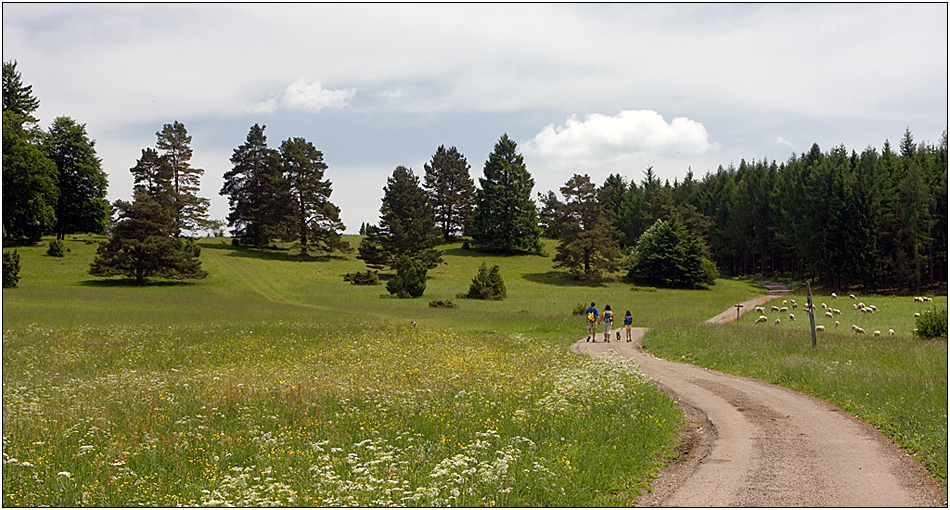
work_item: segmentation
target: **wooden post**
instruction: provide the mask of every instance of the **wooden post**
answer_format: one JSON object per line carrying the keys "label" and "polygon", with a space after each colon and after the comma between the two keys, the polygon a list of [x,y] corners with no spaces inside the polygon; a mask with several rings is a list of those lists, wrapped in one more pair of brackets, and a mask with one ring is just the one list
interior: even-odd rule
{"label": "wooden post", "polygon": [[810,282],[806,281],[807,291],[807,302],[806,306],[808,310],[810,322],[811,329],[812,345],[813,349],[817,349],[817,340],[815,328],[815,323],[813,310],[814,308],[812,301],[812,296],[810,288]]}
{"label": "wooden post", "polygon": [[744,306],[741,304],[735,304],[734,306],[736,307],[737,311],[737,316],[736,321],[738,321],[740,316],[740,309]]}

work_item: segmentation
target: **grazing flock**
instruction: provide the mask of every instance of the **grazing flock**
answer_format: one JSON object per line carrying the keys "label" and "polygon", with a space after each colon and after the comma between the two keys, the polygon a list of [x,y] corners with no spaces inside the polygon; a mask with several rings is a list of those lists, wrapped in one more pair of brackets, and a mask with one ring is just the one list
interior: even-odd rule
{"label": "grazing flock", "polygon": [[[788,313],[790,305],[792,310],[796,310],[799,306],[795,300],[782,300],[782,307],[772,305],[770,311],[788,315],[788,321],[795,321],[795,313]],[[874,305],[867,305],[861,301],[852,305],[854,310],[866,314],[876,313],[879,309]],[[832,319],[842,314],[841,310],[829,306],[824,302],[820,304],[826,318]],[[767,323],[769,319],[764,306],[757,306],[753,309],[760,314],[754,323]],[[932,297],[915,296],[914,301],[919,303],[932,302]],[[866,330],[852,323],[851,329],[856,334],[867,334]],[[873,330],[872,337],[882,337],[882,330]],[[815,331],[820,332],[825,330],[825,325],[815,325]],[[885,334],[891,337],[895,335],[895,329],[888,329]],[[781,323],[781,318],[777,318],[771,323],[777,325]],[[831,299],[838,299],[837,293],[830,293]],[[834,327],[839,327],[841,321],[835,320]],[[849,294],[850,299],[857,300],[855,294]],[[802,307],[807,314],[807,304]],[[914,313],[915,318],[920,317],[920,313]]]}

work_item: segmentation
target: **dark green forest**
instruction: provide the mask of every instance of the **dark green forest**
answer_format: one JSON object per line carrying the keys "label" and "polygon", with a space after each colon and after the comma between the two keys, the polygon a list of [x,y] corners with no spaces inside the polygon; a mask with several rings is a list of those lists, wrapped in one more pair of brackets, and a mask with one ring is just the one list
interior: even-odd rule
{"label": "dark green forest", "polygon": [[[690,170],[682,181],[660,182],[649,167],[639,183],[611,174],[598,190],[599,201],[619,234],[622,247],[631,247],[656,220],[677,217],[695,236],[705,241],[719,270],[726,275],[762,275],[811,280],[831,289],[861,288],[866,292],[916,292],[925,287],[941,287],[947,280],[947,193],[947,130],[937,144],[915,143],[909,127],[904,133],[896,152],[887,141],[880,152],[869,146],[860,153],[840,146],[823,153],[816,143],[809,152],[791,156],[787,162],[757,160],[721,167],[697,180]],[[554,222],[544,226],[546,235],[560,238]],[[557,198],[540,196],[546,207]]]}

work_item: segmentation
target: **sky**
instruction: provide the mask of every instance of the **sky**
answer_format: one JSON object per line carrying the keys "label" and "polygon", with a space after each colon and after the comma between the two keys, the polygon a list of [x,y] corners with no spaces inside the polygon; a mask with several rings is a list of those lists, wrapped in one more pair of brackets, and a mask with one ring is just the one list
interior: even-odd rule
{"label": "sky", "polygon": [[948,125],[948,7],[946,3],[669,4],[458,3],[277,3],[3,3],[3,61],[12,61],[41,104],[35,115],[44,129],[61,115],[85,125],[109,178],[108,201],[131,199],[133,183],[130,169],[166,123],[182,122],[192,137],[193,166],[204,169],[200,195],[211,200],[209,218],[224,220],[229,212],[227,197],[219,195],[232,155],[255,123],[264,126],[270,148],[291,137],[304,137],[321,151],[347,233],[357,233],[362,223],[378,223],[383,188],[396,166],[409,166],[419,178],[439,146],[456,147],[466,158],[477,187],[487,158],[504,133],[516,141],[539,194],[558,189],[574,174],[589,175],[596,184],[617,173],[638,184],[648,166],[662,180],[682,181],[690,170],[696,179],[742,160],[784,162],[818,144],[823,152],[842,145],[850,151],[897,145],[907,128],[918,142],[937,143]]}

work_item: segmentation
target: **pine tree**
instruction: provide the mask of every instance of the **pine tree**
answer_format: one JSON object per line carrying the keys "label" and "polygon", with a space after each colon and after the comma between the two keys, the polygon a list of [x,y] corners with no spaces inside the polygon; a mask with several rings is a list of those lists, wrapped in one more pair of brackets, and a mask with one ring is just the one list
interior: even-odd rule
{"label": "pine tree", "polygon": [[447,150],[442,144],[432,157],[431,164],[425,164],[425,187],[429,200],[435,211],[436,221],[442,231],[443,241],[448,242],[457,235],[464,234],[471,220],[473,206],[474,182],[469,173],[470,165],[454,146]]}
{"label": "pine tree", "polygon": [[207,198],[199,197],[200,179],[204,172],[203,169],[192,167],[190,163],[193,152],[190,146],[192,138],[187,132],[186,127],[177,120],[170,124],[164,124],[162,131],[156,132],[157,140],[156,146],[171,170],[171,182],[173,193],[173,208],[171,212],[176,225],[175,237],[179,237],[183,231],[191,231],[198,230],[204,227],[207,220],[207,212],[210,202]]}
{"label": "pine tree", "polygon": [[291,211],[290,204],[289,186],[281,174],[280,157],[278,151],[268,148],[263,127],[256,124],[250,128],[245,143],[235,149],[231,158],[233,168],[224,174],[225,183],[220,191],[220,195],[227,195],[231,213],[227,216],[228,224],[232,229],[233,243],[263,248],[281,235],[286,227],[286,222]]}
{"label": "pine tree", "polygon": [[636,249],[635,265],[631,268],[629,276],[637,281],[660,286],[686,288],[701,287],[715,284],[715,278],[719,276],[715,266],[709,259],[708,250],[703,243],[691,235],[675,216],[670,221],[659,220],[641,236]]}
{"label": "pine tree", "polygon": [[142,190],[136,190],[132,203],[117,200],[115,205],[119,211],[119,218],[113,230],[113,235],[107,243],[100,245],[97,255],[90,268],[90,274],[103,277],[122,276],[134,279],[137,286],[143,286],[149,276],[172,279],[197,279],[206,277],[208,273],[200,268],[197,246],[188,241],[172,237],[177,229],[177,225],[167,210]]}
{"label": "pine tree", "polygon": [[102,232],[106,227],[110,213],[109,205],[105,198],[108,184],[106,175],[101,166],[101,161],[95,150],[95,142],[89,139],[83,124],[79,124],[69,117],[57,117],[44,138],[43,147],[58,169],[58,178],[60,194],[56,210],[57,226],[56,224],[57,239],[64,239],[66,233],[83,232]]}
{"label": "pine tree", "polygon": [[435,214],[428,201],[425,191],[420,187],[419,180],[410,169],[403,166],[397,166],[383,189],[384,195],[380,209],[380,226],[367,226],[368,234],[359,247],[359,258],[363,259],[367,264],[392,266],[402,255],[423,261],[430,267],[435,267],[441,259],[440,254],[435,248],[441,242],[441,235],[435,224]]}
{"label": "pine tree", "polygon": [[168,210],[172,210],[174,200],[171,169],[166,160],[160,156],[156,150],[151,148],[145,148],[135,166],[130,169],[134,179],[134,189],[143,191]]}
{"label": "pine tree", "polygon": [[323,154],[310,143],[302,138],[291,138],[282,143],[280,149],[280,166],[283,177],[287,182],[291,206],[288,234],[287,239],[296,239],[301,245],[301,257],[307,256],[309,247],[326,252],[340,250],[345,252],[351,250],[349,244],[342,240],[342,231],[346,228],[340,219],[340,209],[328,200],[333,190],[331,182],[324,177],[327,166],[323,161]]}
{"label": "pine tree", "polygon": [[35,118],[32,117],[32,113],[38,109],[40,102],[32,93],[32,85],[23,85],[21,74],[16,70],[17,60],[3,62],[3,112],[9,111],[20,116],[21,122],[21,126],[25,123],[33,124],[37,122]]}
{"label": "pine tree", "polygon": [[554,260],[556,267],[567,267],[575,278],[590,280],[598,279],[604,271],[612,272],[617,269],[617,260],[620,254],[616,231],[602,210],[597,198],[597,189],[587,175],[581,176],[576,174],[559,190],[565,199],[563,204],[562,235]]}
{"label": "pine tree", "polygon": [[541,248],[537,209],[532,197],[534,181],[524,164],[522,156],[516,152],[517,144],[505,134],[495,146],[484,166],[484,177],[479,179],[480,187],[475,194],[476,207],[473,222],[472,238],[475,244],[482,248],[506,253],[525,252],[539,252]]}

